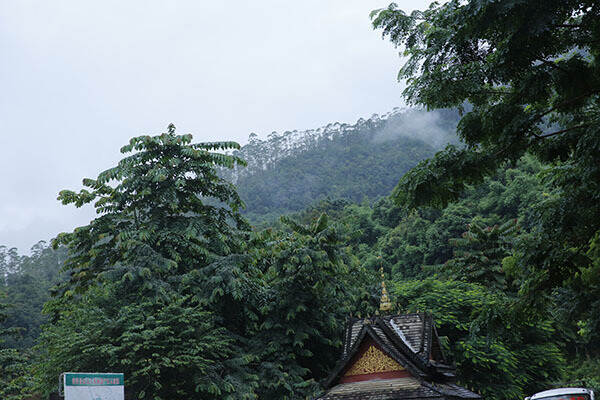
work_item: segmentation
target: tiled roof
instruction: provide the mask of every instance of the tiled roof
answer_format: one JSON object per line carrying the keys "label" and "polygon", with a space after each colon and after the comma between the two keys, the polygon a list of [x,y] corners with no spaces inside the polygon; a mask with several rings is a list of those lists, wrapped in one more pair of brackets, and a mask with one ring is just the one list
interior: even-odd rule
{"label": "tiled roof", "polygon": [[442,398],[441,394],[429,388],[422,386],[419,381],[413,378],[407,377],[394,379],[377,380],[340,384],[331,389],[327,394],[319,398],[319,400],[344,400],[363,399],[374,400],[401,399]]}
{"label": "tiled roof", "polygon": [[[438,357],[437,362],[443,361],[443,356],[437,338],[431,317],[421,313],[410,314],[391,316],[377,317],[373,319],[355,319],[351,321],[348,326],[342,356],[346,356],[355,343],[362,328],[366,324],[377,326],[374,322],[375,320],[380,321],[391,331],[395,332],[394,336],[405,343],[407,349],[418,356],[426,363],[430,358],[432,350],[435,350],[433,355]],[[380,334],[383,341],[389,341],[385,334]]]}
{"label": "tiled roof", "polygon": [[423,352],[425,345],[425,322],[427,318],[421,314],[408,314],[388,317],[381,318],[385,321],[386,325],[395,330],[394,326],[400,329],[410,346],[415,352],[419,353]]}
{"label": "tiled roof", "polygon": [[352,321],[348,324],[347,331],[347,337],[345,338],[343,356],[344,357],[346,356],[349,350],[355,343],[358,335],[362,328],[365,321],[365,319],[357,319]]}
{"label": "tiled roof", "polygon": [[358,351],[363,340],[368,337],[376,343],[390,356],[397,362],[408,370],[413,376],[420,376],[424,374],[419,366],[415,365],[415,355],[409,356],[410,350],[398,350],[397,346],[383,330],[381,327],[382,323],[378,327],[377,320],[364,319],[361,324],[359,332],[353,338],[352,346],[346,349],[342,358],[338,363],[330,375],[325,384],[328,387],[335,383],[340,376],[347,367],[351,359]]}
{"label": "tiled roof", "polygon": [[480,399],[481,396],[463,387],[457,385],[453,383],[430,383],[424,382],[424,384],[428,386],[432,389],[448,397],[456,398],[469,399]]}
{"label": "tiled roof", "polygon": [[405,399],[434,399],[445,400],[450,399],[454,400],[463,399],[481,399],[481,396],[455,384],[438,384],[421,381],[411,377],[406,378],[388,379],[382,379],[367,381],[340,384],[335,386],[316,400],[382,400]]}
{"label": "tiled roof", "polygon": [[395,347],[390,340],[390,339],[383,331],[380,327],[376,325],[372,325],[372,329],[373,329],[384,344],[390,348],[394,348]]}

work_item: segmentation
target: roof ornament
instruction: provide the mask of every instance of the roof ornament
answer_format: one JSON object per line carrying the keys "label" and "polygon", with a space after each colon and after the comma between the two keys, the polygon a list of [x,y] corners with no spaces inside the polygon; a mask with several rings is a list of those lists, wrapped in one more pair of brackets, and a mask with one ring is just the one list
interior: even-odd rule
{"label": "roof ornament", "polygon": [[[382,292],[380,300],[380,305],[379,309],[383,312],[387,312],[391,310],[392,306],[392,305],[389,298],[384,279],[385,279],[384,271],[382,265],[380,268],[381,280]],[[378,257],[381,258],[381,256]]]}

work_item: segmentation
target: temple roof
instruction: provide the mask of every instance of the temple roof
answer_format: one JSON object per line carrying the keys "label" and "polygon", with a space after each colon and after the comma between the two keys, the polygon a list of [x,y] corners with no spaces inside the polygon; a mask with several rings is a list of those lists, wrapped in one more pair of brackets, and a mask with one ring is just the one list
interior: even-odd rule
{"label": "temple roof", "polygon": [[407,399],[480,399],[480,396],[462,387],[452,384],[431,385],[426,382],[421,382],[414,378],[407,377],[403,378],[366,381],[340,384],[335,386],[318,400],[384,400]]}
{"label": "temple roof", "polygon": [[[425,360],[429,359],[430,352],[435,349],[435,354],[440,361],[444,361],[444,357],[437,341],[437,333],[431,331],[435,329],[432,318],[420,313],[391,316],[387,316],[363,319],[355,319],[350,321],[349,328],[346,333],[344,352],[344,356],[355,342],[361,329],[365,325],[380,326],[380,321],[388,328],[394,331],[398,339],[412,352]],[[384,335],[380,335],[383,340],[388,340]],[[432,343],[434,338],[434,335],[437,343]]]}
{"label": "temple roof", "polygon": [[[442,350],[432,317],[424,313],[404,314],[406,315],[383,316],[361,319],[351,319],[347,327],[341,359],[331,373],[325,384],[327,391],[319,400],[369,399],[373,400],[394,399],[480,399],[479,395],[454,384],[454,367],[448,364]],[[377,367],[377,362],[386,365]]]}

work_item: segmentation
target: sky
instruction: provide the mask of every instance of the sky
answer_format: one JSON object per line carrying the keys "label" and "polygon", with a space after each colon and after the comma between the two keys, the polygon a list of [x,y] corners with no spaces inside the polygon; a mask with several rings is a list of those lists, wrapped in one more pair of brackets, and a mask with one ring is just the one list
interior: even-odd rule
{"label": "sky", "polygon": [[[120,160],[119,150],[132,136],[163,133],[170,122],[175,124],[179,133],[193,133],[195,141],[234,140],[244,144],[252,131],[263,137],[274,131],[315,128],[331,122],[354,123],[358,118],[381,114],[404,104],[401,97],[402,85],[396,79],[400,64],[399,51],[370,26],[369,11],[387,6],[391,0],[309,0],[295,1],[271,0],[225,1],[187,0],[161,1],[145,0],[61,1],[0,0],[0,244],[27,252],[32,245],[89,222],[95,215],[91,207],[77,208],[60,204],[55,198],[61,189],[80,190],[83,177],[94,177]],[[427,0],[396,0],[399,7],[407,11],[428,7]]]}

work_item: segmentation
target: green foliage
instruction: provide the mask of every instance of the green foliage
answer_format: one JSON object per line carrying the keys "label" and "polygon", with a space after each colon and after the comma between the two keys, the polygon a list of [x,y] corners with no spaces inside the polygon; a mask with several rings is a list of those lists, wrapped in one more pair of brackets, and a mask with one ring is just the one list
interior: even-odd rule
{"label": "green foliage", "polygon": [[[19,329],[14,327],[10,328],[2,328],[0,325],[0,395],[3,399],[12,400],[22,400],[27,393],[27,388],[29,381],[27,378],[27,369],[29,362],[27,355],[22,351],[7,346],[4,339],[18,336]],[[0,291],[0,323],[4,323],[7,317],[7,312],[10,306],[4,302],[4,297]]]}
{"label": "green foliage", "polygon": [[537,238],[518,261],[522,268],[532,271],[526,285],[533,290],[542,290],[563,285],[592,263],[587,254],[591,240],[600,228],[600,204],[597,200],[600,192],[600,140],[598,118],[600,87],[600,72],[597,58],[600,53],[599,4],[576,0],[544,2],[543,7],[534,2],[499,2],[488,0],[454,1],[442,4],[433,3],[428,10],[405,14],[394,4],[373,13],[373,24],[396,44],[404,46],[408,59],[400,71],[400,77],[408,79],[409,84],[404,93],[408,101],[431,108],[461,107],[465,112],[458,125],[458,133],[466,146],[460,149],[452,146],[420,164],[401,179],[394,193],[396,200],[411,207],[426,204],[441,206],[459,198],[469,183],[479,183],[506,162],[514,162],[527,152],[550,165],[543,174],[553,193],[538,208]]}
{"label": "green foliage", "polygon": [[[272,398],[302,399],[313,395],[336,361],[347,314],[366,315],[376,312],[379,280],[375,272],[382,264],[389,274],[392,299],[404,311],[427,310],[434,313],[441,333],[446,336],[447,353],[458,364],[461,382],[496,399],[521,397],[542,389],[551,382],[592,378],[595,370],[597,307],[587,308],[597,287],[597,263],[582,271],[578,282],[588,298],[582,298],[571,288],[546,294],[541,314],[520,307],[515,286],[526,281],[529,272],[519,267],[519,260],[537,230],[540,205],[557,194],[540,178],[545,169],[529,156],[512,166],[506,166],[477,186],[469,186],[460,199],[442,210],[427,208],[412,210],[395,205],[389,198],[357,204],[344,199],[326,199],[281,220],[261,232],[251,232],[234,208],[191,191],[181,196],[178,204],[193,204],[186,198],[193,195],[202,205],[181,215],[176,208],[165,206],[174,183],[168,179],[159,186],[150,178],[142,184],[145,168],[132,167],[126,178],[132,196],[112,181],[123,208],[104,212],[93,222],[94,233],[78,236],[87,226],[73,232],[67,273],[57,274],[66,254],[63,247],[53,250],[40,243],[28,257],[12,252],[6,290],[12,290],[16,303],[3,327],[38,326],[47,319],[37,314],[37,305],[49,284],[59,282],[56,297],[45,306],[50,319],[35,350],[35,363],[28,360],[31,350],[9,350],[6,365],[21,378],[12,382],[13,394],[20,392],[33,364],[38,387],[45,392],[55,390],[56,376],[66,369],[126,372],[129,399],[135,393],[143,397]],[[463,266],[473,264],[485,269],[493,266],[511,284],[503,286],[467,273]],[[156,191],[155,201],[135,213],[135,198],[145,185]],[[99,229],[129,231],[128,245],[109,244],[110,235],[102,235]],[[36,339],[36,329],[27,329],[28,341],[11,337],[5,343],[26,348]],[[463,247],[454,247],[451,239],[460,237],[468,225],[497,228],[469,230]],[[587,256],[596,261],[598,245],[593,241]],[[516,218],[521,229],[509,235]],[[168,165],[178,165],[167,157],[160,160]],[[217,177],[214,184],[231,188]],[[164,154],[163,144],[152,151]],[[214,215],[232,213],[220,220]],[[173,149],[176,159],[183,152]],[[218,221],[209,227],[203,221]],[[106,255],[116,255],[109,264]],[[563,364],[569,368],[561,377]],[[198,181],[198,187],[212,183]],[[465,257],[468,250],[476,257]]]}
{"label": "green foliage", "polygon": [[[569,310],[560,310],[561,305],[577,306],[570,300],[544,296],[545,307],[534,312],[522,308],[517,290],[524,273],[514,261],[522,242],[528,242],[537,225],[536,209],[547,197],[548,186],[539,179],[544,168],[531,157],[525,157],[513,167],[506,166],[477,186],[470,186],[458,201],[441,210],[426,208],[411,211],[395,205],[389,199],[382,199],[372,206],[352,204],[346,201],[324,200],[293,217],[305,221],[315,221],[320,212],[327,211],[352,252],[363,266],[375,271],[382,264],[391,274],[392,286],[401,288],[392,292],[392,299],[401,305],[400,311],[433,310],[439,326],[447,337],[451,358],[460,366],[461,382],[497,399],[524,397],[573,375],[562,375],[565,366],[573,365],[573,358],[589,343],[583,333],[594,331],[592,325],[569,318]],[[374,244],[363,232],[376,232]],[[421,278],[425,281],[406,281],[407,278]],[[593,346],[587,356],[594,360]],[[477,267],[469,272],[467,265]],[[594,308],[589,310],[590,316],[595,312]],[[374,286],[371,293],[378,294]]]}
{"label": "green foliage", "polygon": [[288,218],[283,218],[283,222],[291,229],[286,233],[266,230],[258,236],[262,246],[256,247],[257,254],[255,258],[262,273],[267,296],[261,309],[260,326],[252,341],[257,346],[254,350],[261,361],[257,369],[260,378],[259,399],[281,398],[298,399],[314,396],[319,390],[318,382],[326,377],[336,361],[342,342],[345,319],[350,312],[365,311],[369,305],[369,292],[360,286],[365,280],[366,271],[357,266],[354,257],[340,249],[339,237],[335,228],[329,225],[327,215],[323,214],[310,225],[299,224]]}
{"label": "green foliage", "polygon": [[41,325],[48,321],[42,313],[42,306],[50,298],[49,289],[65,278],[59,272],[66,258],[66,249],[62,247],[55,250],[48,246],[43,240],[32,247],[30,255],[19,255],[14,248],[10,250],[13,254],[13,266],[5,269],[13,271],[5,276],[6,284],[0,291],[4,291],[12,306],[7,311],[6,319],[0,323],[0,327],[19,327],[19,335],[8,337],[5,342],[7,346],[20,349],[27,349],[34,345],[41,331]]}
{"label": "green foliage", "polygon": [[579,382],[586,387],[592,388],[597,394],[600,389],[600,360],[587,357],[581,357],[574,360],[572,366],[568,371],[565,377],[565,382]]}
{"label": "green foliage", "polygon": [[486,175],[490,175],[500,166],[493,159],[477,152],[457,148],[453,145],[448,145],[443,151],[436,153],[434,157],[420,162],[417,166],[406,173],[394,189],[392,195],[397,203],[410,206],[420,206],[427,205],[442,208],[452,201],[457,200],[469,184],[481,183]]}
{"label": "green foliage", "polygon": [[[186,297],[174,295],[169,298],[141,298],[138,303],[119,301],[116,287],[91,289],[76,302],[63,304],[57,321],[47,326],[41,338],[40,357],[37,368],[38,379],[46,385],[56,383],[56,377],[68,367],[79,371],[124,371],[126,378],[127,398],[184,398],[188,396],[200,396],[207,398],[243,399],[253,397],[243,394],[251,392],[254,380],[243,367],[250,361],[223,328],[217,327],[211,314]],[[52,385],[45,390],[55,389]]]}
{"label": "green foliage", "polygon": [[[176,135],[172,124],[166,133],[155,137],[145,136],[132,139],[122,152],[136,151],[94,179],[84,179],[83,184],[91,190],[62,191],[58,198],[64,203],[78,206],[93,202],[99,216],[88,225],[58,236],[53,244],[67,246],[70,253],[65,265],[71,277],[57,289],[57,297],[45,306],[53,321],[45,330],[38,348],[41,352],[37,375],[40,388],[45,392],[52,390],[55,377],[66,370],[123,371],[127,377],[127,396],[145,399],[178,398],[200,396],[207,399],[249,399],[256,384],[256,377],[247,368],[252,359],[239,348],[236,333],[228,328],[233,324],[204,298],[197,284],[215,277],[206,273],[209,266],[222,275],[232,268],[229,258],[242,247],[241,239],[247,226],[237,211],[243,205],[232,185],[218,178],[216,166],[232,166],[242,160],[212,151],[238,146],[230,143],[191,144],[192,135]],[[241,296],[234,294],[239,306]],[[217,202],[223,206],[210,205]]]}
{"label": "green foliage", "polygon": [[[395,44],[404,48],[407,59],[398,76],[409,81],[404,94],[408,101],[431,109],[457,107],[463,112],[457,131],[465,147],[450,146],[419,165],[401,178],[393,194],[398,203],[408,207],[427,205],[443,207],[452,201],[459,201],[471,184],[481,183],[498,169],[511,164],[527,153],[545,164],[539,175],[542,189],[531,202],[521,221],[525,231],[516,238],[512,255],[504,260],[504,266],[520,287],[519,299],[536,313],[551,313],[562,323],[570,354],[576,355],[583,351],[581,346],[587,346],[587,356],[597,357],[598,329],[598,254],[595,248],[600,230],[600,126],[598,118],[600,107],[600,5],[596,2],[577,0],[528,1],[454,0],[442,4],[434,3],[426,10],[407,15],[394,4],[372,13],[374,27],[379,29]],[[548,304],[554,301],[559,307],[550,311]]]}
{"label": "green foliage", "polygon": [[477,284],[454,281],[442,281],[430,278],[420,281],[405,281],[391,286],[391,294],[402,310],[407,312],[424,311],[433,313],[439,334],[446,337],[446,350],[457,365],[459,382],[480,391],[485,398],[502,399],[522,398],[526,395],[545,389],[553,382],[560,378],[564,361],[555,336],[555,330],[551,322],[546,320],[526,321],[520,313],[511,306],[511,299],[500,292],[493,292]]}
{"label": "green foliage", "polygon": [[507,221],[503,224],[486,227],[476,222],[470,223],[466,232],[459,238],[451,239],[450,244],[456,249],[453,257],[445,265],[445,272],[454,279],[464,279],[469,282],[478,283],[489,288],[501,291],[508,291],[509,286],[503,269],[502,260],[510,254],[510,237],[515,235],[518,229],[517,219]]}
{"label": "green foliage", "polygon": [[[513,167],[502,168],[492,177],[486,178],[482,184],[468,187],[462,198],[441,210],[423,207],[417,210],[411,210],[398,206],[394,206],[390,200],[377,203],[373,209],[373,216],[377,223],[381,223],[383,231],[378,240],[377,247],[382,254],[387,266],[393,273],[408,277],[424,276],[444,268],[441,266],[453,258],[455,248],[452,244],[452,239],[462,236],[468,224],[474,223],[486,226],[509,224],[517,218],[522,228],[531,228],[534,224],[534,215],[531,208],[541,201],[543,188],[536,175],[541,171],[540,164],[526,156]],[[389,223],[379,215],[394,214],[394,219]],[[489,251],[493,252],[495,243],[489,242]],[[384,225],[393,225],[390,230]],[[502,261],[499,254],[496,261]]]}
{"label": "green foliage", "polygon": [[[35,364],[31,361],[34,355],[31,348],[37,340],[41,330],[41,325],[48,320],[42,313],[42,305],[50,298],[48,289],[59,281],[59,270],[65,257],[65,252],[63,248],[56,250],[49,248],[45,242],[41,241],[32,247],[30,256],[20,255],[15,248],[9,249],[0,245],[0,275],[4,279],[0,284],[0,398],[10,400],[31,399],[32,390],[31,367]],[[11,303],[4,303],[5,299]]]}
{"label": "green foliage", "polygon": [[374,309],[370,292],[362,287],[366,273],[351,254],[342,248],[335,227],[329,225],[326,213],[307,225],[283,217],[284,231],[270,230],[254,234],[239,213],[242,203],[233,186],[217,175],[217,168],[241,163],[236,157],[210,152],[212,148],[226,149],[230,144],[191,144],[191,135],[177,136],[172,125],[167,133],[158,136],[134,138],[122,151],[137,150],[115,167],[83,182],[90,190],[60,192],[59,199],[77,206],[92,202],[100,215],[88,225],[58,236],[53,244],[66,246],[70,251],[65,264],[69,277],[55,290],[55,297],[44,306],[51,319],[42,334],[37,349],[36,379],[40,391],[50,392],[58,375],[66,370],[125,372],[127,397],[144,399],[191,398],[238,400],[260,398],[302,399],[317,392],[319,382],[335,363],[347,313]]}
{"label": "green foliage", "polygon": [[0,246],[0,284],[6,285],[9,276],[20,272],[20,265],[21,257],[18,253],[18,250],[15,248],[10,248],[10,249],[5,246]]}
{"label": "green foliage", "polygon": [[[170,125],[167,133],[155,137],[145,136],[134,138],[120,150],[125,154],[135,149],[135,153],[121,160],[117,166],[101,173],[96,180],[85,178],[82,183],[92,191],[84,189],[77,193],[67,190],[60,191],[58,199],[64,204],[81,205],[92,202],[100,216],[86,226],[78,228],[71,233],[61,233],[54,241],[55,246],[64,244],[72,250],[65,267],[71,271],[69,288],[63,296],[70,297],[74,290],[84,291],[89,283],[101,275],[114,271],[117,264],[133,269],[124,274],[130,282],[151,272],[162,274],[190,272],[196,263],[203,264],[232,251],[237,245],[230,235],[233,230],[246,227],[237,210],[243,205],[233,186],[219,178],[216,172],[216,166],[228,167],[244,162],[236,157],[212,152],[213,149],[225,149],[239,146],[228,142],[191,144],[192,135],[175,135],[175,127]],[[149,284],[144,288],[160,292],[160,287]],[[221,203],[223,207],[211,205],[209,199]],[[111,181],[119,182],[115,187],[110,186]]]}

